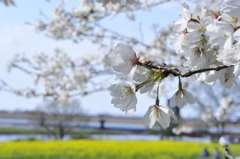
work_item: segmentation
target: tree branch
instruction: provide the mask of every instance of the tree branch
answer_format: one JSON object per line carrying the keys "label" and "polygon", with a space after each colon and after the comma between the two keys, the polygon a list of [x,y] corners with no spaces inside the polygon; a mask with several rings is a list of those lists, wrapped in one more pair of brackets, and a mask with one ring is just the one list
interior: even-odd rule
{"label": "tree branch", "polygon": [[174,66],[170,65],[164,65],[166,64],[160,65],[154,65],[151,63],[150,62],[144,63],[139,62],[139,63],[136,64],[142,66],[143,66],[149,69],[161,70],[168,75],[170,75],[170,74],[174,76],[182,77],[184,78],[189,77],[193,75],[202,73],[212,71],[218,71],[229,68],[230,67],[232,67],[232,65],[230,66],[223,65],[214,67],[207,68],[195,70],[189,71],[184,73],[179,70],[179,69]]}
{"label": "tree branch", "polygon": [[211,71],[219,71],[223,69],[225,69],[233,66],[227,66],[223,65],[221,66],[220,66],[209,68],[202,69],[191,71],[188,72],[180,75],[182,77],[189,77],[195,74],[198,74]]}

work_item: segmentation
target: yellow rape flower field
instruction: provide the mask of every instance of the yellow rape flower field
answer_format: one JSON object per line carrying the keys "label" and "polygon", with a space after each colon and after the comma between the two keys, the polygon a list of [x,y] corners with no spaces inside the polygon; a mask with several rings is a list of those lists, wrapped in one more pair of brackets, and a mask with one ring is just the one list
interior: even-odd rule
{"label": "yellow rape flower field", "polygon": [[[209,144],[188,142],[166,141],[109,141],[87,140],[81,140],[77,141],[30,141],[10,142],[0,143],[0,159],[195,159],[200,158],[200,155],[204,147],[208,148],[208,149],[212,155],[214,150],[218,146],[221,150],[223,149],[216,144]],[[232,152],[236,155],[240,155],[240,145],[231,145]]]}

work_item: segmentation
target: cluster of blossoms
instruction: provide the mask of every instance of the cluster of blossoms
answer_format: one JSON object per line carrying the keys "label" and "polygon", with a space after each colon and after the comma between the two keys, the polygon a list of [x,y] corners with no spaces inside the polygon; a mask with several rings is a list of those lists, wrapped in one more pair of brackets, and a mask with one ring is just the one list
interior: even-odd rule
{"label": "cluster of blossoms", "polygon": [[[181,78],[193,76],[198,80],[210,84],[218,81],[228,88],[232,86],[239,75],[240,45],[239,33],[240,27],[239,19],[240,17],[240,3],[236,0],[226,0],[224,1],[205,1],[192,9],[187,4],[183,4],[183,11],[181,15],[181,19],[177,20],[174,27],[176,31],[174,34],[173,44],[176,54],[181,56],[186,61],[178,67],[177,63],[172,65],[160,64],[153,60],[150,61],[143,58],[134,51],[129,45],[119,44],[107,55],[105,61],[110,66],[113,71],[123,82],[114,85],[109,88],[112,96],[112,104],[123,111],[135,110],[137,102],[136,92],[145,93],[150,91],[155,87],[157,87],[156,103],[148,109],[145,118],[150,128],[158,125],[166,129],[170,124],[172,118],[174,118],[174,114],[169,107],[164,107],[159,104],[159,83],[164,79],[168,77],[177,77],[179,81],[178,87],[176,92],[170,99],[169,106],[176,106],[181,107],[187,104],[193,104],[195,100],[193,95],[182,86]],[[226,109],[225,106],[220,106],[219,113],[215,114],[221,119]]]}
{"label": "cluster of blossoms", "polygon": [[138,0],[97,0],[97,2],[102,4],[102,5],[106,10],[111,11],[118,12],[124,10],[134,10],[135,8],[140,6],[141,4],[142,3]]}
{"label": "cluster of blossoms", "polygon": [[[159,83],[170,74],[165,70],[153,65],[148,61],[138,56],[134,50],[128,45],[123,44],[119,44],[105,57],[105,62],[108,67],[109,65],[111,69],[122,81],[109,87],[112,97],[112,103],[116,107],[125,112],[136,109],[137,100],[136,93],[138,91],[141,93],[145,93],[151,91],[156,85],[157,89],[157,95],[155,104],[149,107],[148,111],[145,115],[145,120],[150,128],[157,126],[164,128],[169,127],[171,121],[175,116],[171,109],[167,107],[160,105],[159,100]],[[179,81],[179,87],[178,89],[171,99],[172,104],[182,105],[193,102],[193,96],[189,92],[182,88],[181,81]]]}
{"label": "cluster of blossoms", "polygon": [[139,10],[146,10],[149,8],[168,2],[170,0],[148,0],[150,1],[142,0],[85,0],[81,0],[78,6],[71,9],[65,8],[62,4],[54,10],[52,16],[47,19],[39,20],[36,24],[36,30],[47,33],[47,35],[56,39],[68,39],[72,40],[77,43],[77,42],[85,40],[91,41],[92,43],[100,45],[102,47],[108,48],[112,42],[121,41],[134,45],[139,45],[145,48],[150,48],[156,46],[150,46],[142,41],[134,37],[124,35],[117,32],[109,28],[104,26],[104,21],[110,19],[108,18],[113,18],[122,13],[130,20],[135,20],[135,12]]}
{"label": "cluster of blossoms", "polygon": [[94,56],[87,58],[82,57],[76,60],[74,60],[65,53],[64,51],[57,49],[54,54],[51,56],[44,53],[37,54],[31,58],[29,58],[23,55],[18,55],[10,62],[9,67],[9,71],[18,70],[24,73],[28,76],[34,80],[30,82],[28,88],[22,89],[16,89],[11,86],[2,80],[2,85],[3,85],[1,89],[7,91],[12,92],[17,95],[27,97],[40,97],[53,99],[59,103],[63,104],[67,104],[70,98],[76,96],[83,96],[93,92],[102,90],[103,85],[95,80],[95,78],[102,70],[99,65],[101,59],[94,57]]}
{"label": "cluster of blossoms", "polygon": [[215,125],[223,126],[220,124],[222,124],[231,120],[234,115],[233,116],[233,111],[236,111],[234,105],[237,104],[234,100],[235,99],[225,96],[220,99],[218,103],[218,107],[214,109],[214,108],[208,105],[205,106],[205,110],[201,117],[203,121],[207,123],[207,125],[212,125],[217,126]]}
{"label": "cluster of blossoms", "polygon": [[[80,38],[83,36],[87,36],[85,37],[91,36],[90,33],[94,31],[93,23],[103,18],[105,14],[104,13],[103,8],[97,5],[93,5],[89,2],[87,2],[83,1],[79,8],[75,8],[70,11],[67,11],[64,7],[60,6],[54,10],[53,15],[50,22],[46,22],[41,20],[37,22],[36,27],[37,30],[42,31],[47,31],[48,34],[53,37],[57,39],[70,39],[77,40],[75,39]],[[101,32],[98,30],[99,34],[101,34]]]}
{"label": "cluster of blossoms", "polygon": [[190,7],[185,4],[183,6],[182,18],[176,22],[176,29],[177,31],[176,36],[177,36],[175,44],[176,52],[183,55],[183,56],[187,61],[185,64],[186,67],[198,69],[223,66],[228,66],[228,68],[220,70],[207,72],[202,74],[199,79],[207,83],[211,83],[218,80],[224,85],[230,88],[239,74],[239,30],[240,6],[239,1],[235,0],[215,1],[211,1],[209,0],[197,6],[192,10],[190,10]]}

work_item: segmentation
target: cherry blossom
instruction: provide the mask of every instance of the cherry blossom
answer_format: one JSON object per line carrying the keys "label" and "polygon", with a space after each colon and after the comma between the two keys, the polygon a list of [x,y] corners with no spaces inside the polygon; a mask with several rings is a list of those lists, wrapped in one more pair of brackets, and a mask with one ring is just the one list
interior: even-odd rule
{"label": "cherry blossom", "polygon": [[187,104],[193,104],[194,102],[194,98],[192,94],[186,90],[184,89],[178,89],[170,99],[170,105],[174,107],[175,106],[181,107]]}
{"label": "cherry blossom", "polygon": [[122,44],[118,44],[107,56],[105,62],[106,60],[107,65],[111,65],[109,66],[113,69],[112,70],[116,72],[124,75],[129,74],[134,66],[138,63],[138,59],[135,51],[128,45]]}
{"label": "cherry blossom", "polygon": [[230,144],[230,142],[228,138],[224,136],[221,136],[219,140],[219,143],[222,145],[226,145]]}
{"label": "cherry blossom", "polygon": [[164,129],[168,128],[170,124],[173,113],[169,108],[157,105],[154,105],[149,107],[147,112],[144,117],[145,121],[149,128],[153,128],[154,127],[159,126]]}
{"label": "cherry blossom", "polygon": [[111,103],[117,108],[118,108],[122,111],[127,112],[130,110],[136,110],[137,99],[136,97],[134,88],[129,84],[125,83],[118,83],[120,84],[115,84],[109,87],[109,90],[112,97]]}
{"label": "cherry blossom", "polygon": [[226,87],[229,88],[234,84],[235,80],[235,76],[233,72],[234,72],[234,67],[230,67],[228,68],[227,68],[223,70],[218,71],[214,71],[208,72],[210,73],[206,76],[206,80],[205,81],[209,83],[217,81],[217,80]]}
{"label": "cherry blossom", "polygon": [[225,119],[227,115],[230,110],[233,103],[233,100],[230,98],[226,97],[222,99],[221,99],[219,108],[218,109],[215,114],[216,117],[218,121],[225,121]]}
{"label": "cherry blossom", "polygon": [[84,58],[82,57],[76,60],[67,55],[63,50],[57,49],[52,56],[44,53],[40,53],[36,54],[32,57],[28,57],[24,55],[16,55],[9,64],[8,70],[10,73],[15,70],[19,70],[23,75],[31,77],[32,81],[33,82],[29,82],[29,86],[25,88],[15,88],[11,86],[10,82],[2,81],[3,85],[1,89],[6,91],[11,92],[19,96],[30,98],[42,97],[43,99],[50,98],[60,104],[64,104],[68,102],[72,98],[75,96],[84,96],[93,92],[103,90],[103,86],[105,90],[108,85],[104,86],[99,82],[95,82],[95,78],[99,73],[104,71],[99,68],[100,64],[99,61],[101,61],[99,57],[98,58],[92,57]]}

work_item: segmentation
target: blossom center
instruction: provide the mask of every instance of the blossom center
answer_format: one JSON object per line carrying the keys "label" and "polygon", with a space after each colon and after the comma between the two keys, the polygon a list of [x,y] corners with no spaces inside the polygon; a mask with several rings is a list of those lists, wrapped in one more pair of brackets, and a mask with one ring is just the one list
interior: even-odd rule
{"label": "blossom center", "polygon": [[132,88],[128,87],[124,87],[122,92],[124,96],[128,96],[132,94],[133,94],[133,92]]}

